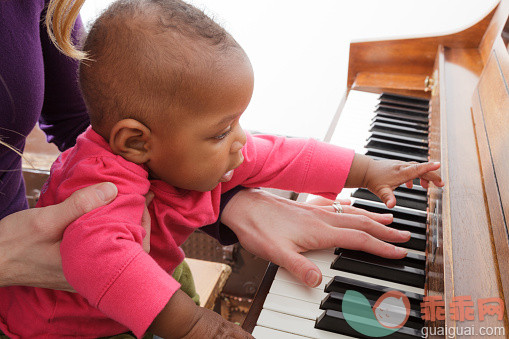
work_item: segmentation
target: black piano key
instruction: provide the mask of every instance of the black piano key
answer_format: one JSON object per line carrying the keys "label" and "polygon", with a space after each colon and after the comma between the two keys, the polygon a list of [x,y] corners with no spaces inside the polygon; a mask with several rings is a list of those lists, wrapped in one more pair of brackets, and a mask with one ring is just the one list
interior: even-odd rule
{"label": "black piano key", "polygon": [[417,144],[428,145],[428,140],[426,136],[419,135],[419,136],[410,133],[406,133],[401,131],[396,131],[377,126],[370,127],[370,132],[372,136],[391,139],[401,141],[408,141]]}
{"label": "black piano key", "polygon": [[393,218],[393,222],[387,226],[400,230],[404,230],[408,231],[412,233],[425,235],[426,233],[426,223],[407,220],[399,218]]}
{"label": "black piano key", "polygon": [[[317,319],[315,323],[315,328],[323,330],[361,338],[372,338],[372,337],[364,335],[354,330],[346,321],[342,312],[331,310],[325,310]],[[397,331],[385,337],[386,338],[404,339],[409,338],[421,338],[421,331],[414,328],[403,326]],[[359,322],[363,327],[367,326],[366,321]]]}
{"label": "black piano key", "polygon": [[425,251],[426,247],[426,236],[425,234],[413,233],[411,231],[410,238],[407,242],[403,243],[392,243],[400,247],[416,250],[421,251]]}
{"label": "black piano key", "polygon": [[419,108],[412,108],[406,107],[402,105],[392,104],[379,102],[377,106],[376,104],[375,112],[379,110],[382,111],[386,111],[390,112],[401,113],[413,116],[428,118],[429,116],[429,112],[430,111]]}
{"label": "black piano key", "polygon": [[418,287],[423,287],[425,280],[425,273],[424,269],[415,268],[409,265],[405,264],[404,259],[388,259],[375,256],[363,252],[351,253],[342,251],[336,258],[331,265],[331,269],[334,269],[361,275],[408,285]]}
{"label": "black piano key", "polygon": [[415,221],[421,223],[426,223],[427,214],[423,211],[410,209],[397,206],[391,209],[388,208],[382,203],[366,200],[362,200],[358,199],[352,205],[352,206],[365,209],[372,212],[381,213],[392,213],[395,219],[396,218],[411,221]]}
{"label": "black piano key", "polygon": [[[329,309],[335,310],[338,311],[342,311],[342,303],[344,295],[344,293],[336,292],[331,292],[326,295],[326,297],[321,301],[320,305],[320,309],[324,310]],[[370,299],[370,303],[371,305],[371,301]]]}
{"label": "black piano key", "polygon": [[396,151],[407,152],[413,154],[417,154],[424,155],[428,156],[428,145],[417,145],[394,140],[387,139],[375,137],[376,136],[370,136],[367,140],[366,148],[370,147],[375,148],[382,148]]}
{"label": "black piano key", "polygon": [[[419,185],[415,185],[411,188],[405,187],[407,186],[403,184],[398,187],[393,191],[397,198],[398,197],[405,198],[421,202],[427,202],[427,190],[422,188],[423,187]],[[355,191],[366,192],[375,195],[365,188],[360,188]],[[376,200],[374,199],[367,199],[370,200]]]}
{"label": "black piano key", "polygon": [[412,107],[410,107],[407,105],[394,104],[385,102],[381,102],[377,105],[377,109],[378,108],[389,110],[393,110],[399,112],[407,113],[409,114],[420,115],[428,117],[429,113],[427,109]]}
{"label": "black piano key", "polygon": [[[342,312],[342,306],[344,295],[344,293],[336,292],[333,291],[327,294],[325,298],[321,301],[320,305],[320,309],[325,310],[334,310]],[[405,326],[419,329],[423,327],[424,322],[419,311],[410,308],[409,316],[407,322],[403,325]],[[375,305],[376,301],[371,299],[367,298],[368,301],[372,308]]]}
{"label": "black piano key", "polygon": [[[427,208],[427,198],[420,195],[414,195],[399,191],[397,189],[393,191],[397,201],[397,206],[401,206],[409,208],[417,209],[425,211]],[[352,197],[368,200],[380,202],[382,201],[373,193],[366,189],[357,189],[352,195]]]}
{"label": "black piano key", "polygon": [[398,132],[405,133],[412,136],[416,138],[420,138],[427,139],[428,137],[428,131],[407,126],[403,126],[397,125],[381,122],[373,122],[370,126],[370,130],[374,128],[375,127],[379,130],[384,130],[388,132]]}
{"label": "black piano key", "polygon": [[428,132],[429,128],[428,124],[407,121],[405,120],[400,120],[386,117],[378,116],[374,116],[371,121],[372,123],[377,122],[383,123],[400,126],[405,126],[410,127],[424,131],[429,134]]}
{"label": "black piano key", "polygon": [[389,102],[400,103],[408,105],[415,107],[429,108],[429,100],[427,99],[407,96],[399,95],[400,94],[383,93],[379,98],[379,100],[383,102],[384,101]]}
{"label": "black piano key", "polygon": [[415,185],[411,188],[405,187],[407,186],[403,184],[397,188],[398,190],[405,191],[408,193],[413,194],[421,194],[426,197],[427,195],[427,189],[426,189],[419,185]]}
{"label": "black piano key", "polygon": [[412,162],[412,161],[419,162],[428,162],[428,155],[421,155],[400,151],[387,150],[382,148],[374,147],[370,147],[365,150],[367,150],[365,154],[369,156],[377,156],[383,158],[403,161]]}
{"label": "black piano key", "polygon": [[333,292],[346,293],[347,290],[353,290],[357,291],[369,299],[377,300],[382,295],[387,292],[396,290],[404,294],[409,300],[410,304],[410,308],[419,311],[421,310],[421,304],[423,300],[423,295],[411,292],[399,290],[394,288],[371,283],[341,276],[334,276],[327,284],[324,290],[326,293]]}
{"label": "black piano key", "polygon": [[426,260],[425,255],[409,252],[405,258],[399,259],[388,259],[384,258],[371,254],[360,251],[346,249],[338,247],[334,252],[336,255],[340,255],[340,254],[354,258],[360,258],[364,260],[379,264],[383,264],[386,262],[390,262],[405,265],[416,268],[423,269],[425,268],[425,262]]}
{"label": "black piano key", "polygon": [[429,148],[428,144],[409,142],[396,138],[384,137],[380,137],[372,135],[367,138],[367,144],[371,141],[376,142],[385,143],[394,147],[403,149],[407,149],[410,151],[416,151],[424,154],[428,154]]}
{"label": "black piano key", "polygon": [[412,140],[405,139],[389,134],[389,132],[386,132],[382,135],[381,135],[377,133],[372,133],[372,135],[367,139],[371,138],[375,138],[384,141],[400,143],[405,145],[408,147],[414,147],[414,146],[428,149],[429,147],[427,142],[417,141],[416,139]]}
{"label": "black piano key", "polygon": [[391,101],[383,100],[385,101],[380,101],[377,107],[394,107],[402,109],[415,110],[418,112],[427,113],[429,112],[429,107],[420,107],[409,105],[405,103],[389,102]]}
{"label": "black piano key", "polygon": [[377,116],[389,117],[390,118],[399,119],[408,121],[412,121],[422,123],[428,123],[428,117],[413,115],[411,115],[399,112],[395,112],[379,108],[375,112]]}

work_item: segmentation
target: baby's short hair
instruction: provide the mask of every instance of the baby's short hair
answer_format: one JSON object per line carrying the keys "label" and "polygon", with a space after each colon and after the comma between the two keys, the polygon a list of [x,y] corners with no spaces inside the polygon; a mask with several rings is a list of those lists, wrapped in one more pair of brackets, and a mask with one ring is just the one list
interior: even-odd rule
{"label": "baby's short hair", "polygon": [[196,83],[196,71],[213,67],[224,67],[217,64],[217,53],[228,53],[233,50],[244,52],[235,40],[219,25],[200,10],[180,0],[121,0],[114,3],[97,18],[83,44],[83,50],[87,53],[88,59],[81,62],[79,70],[80,85],[89,111],[92,126],[107,134],[116,121],[127,118],[133,118],[147,124],[155,114],[168,111],[169,107],[187,104],[191,98],[191,90]]}

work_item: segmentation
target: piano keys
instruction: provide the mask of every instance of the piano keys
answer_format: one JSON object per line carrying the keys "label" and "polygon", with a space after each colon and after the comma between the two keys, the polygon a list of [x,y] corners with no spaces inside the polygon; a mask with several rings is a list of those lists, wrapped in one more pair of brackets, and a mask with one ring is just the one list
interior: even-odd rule
{"label": "piano keys", "polygon": [[[405,326],[393,336],[410,337],[419,337],[423,322],[420,316],[420,304],[424,295],[425,259],[426,205],[426,189],[416,185],[413,189],[402,187],[398,188],[398,194],[407,205],[411,201],[420,201],[419,210],[398,205],[389,211],[377,197],[365,190],[344,190],[343,197],[351,193],[354,198],[353,206],[383,213],[393,213],[396,228],[411,230],[411,240],[403,246],[413,250],[404,260],[388,260],[364,253],[343,249],[332,249],[328,251],[315,251],[304,254],[320,268],[323,274],[322,284],[317,288],[311,289],[299,282],[283,269],[278,269],[253,334],[257,338],[279,337],[280,333],[271,331],[287,332],[295,327],[291,323],[304,319],[310,322],[301,330],[292,330],[297,335],[314,338],[337,337],[338,334],[351,337],[364,337],[346,323],[341,309],[342,297],[347,290],[355,290],[364,294],[372,306],[383,293],[393,290],[401,291],[411,300],[412,316]],[[370,129],[387,94],[381,96],[361,92],[351,93],[338,124],[338,129],[332,138],[331,143],[353,148],[360,153],[366,153],[365,144],[369,145]],[[397,96],[390,96],[392,108],[398,106]],[[380,153],[378,158],[391,158],[390,154]],[[424,112],[415,113],[412,109],[408,114],[426,115]],[[418,150],[413,154],[425,154]],[[366,102],[370,102],[371,106],[365,106]],[[412,98],[400,97],[406,100]],[[413,156],[410,151],[407,156]]]}

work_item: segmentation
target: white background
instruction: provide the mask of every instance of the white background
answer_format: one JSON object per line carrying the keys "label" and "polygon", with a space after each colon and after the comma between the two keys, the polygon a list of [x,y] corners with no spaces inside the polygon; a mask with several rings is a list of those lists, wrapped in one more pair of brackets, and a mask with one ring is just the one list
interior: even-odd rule
{"label": "white background", "polygon": [[[241,121],[245,129],[292,136],[323,138],[346,88],[349,44],[351,40],[369,40],[375,38],[386,38],[436,35],[458,31],[471,25],[486,15],[497,4],[496,0],[316,0],[309,1],[293,0],[190,0],[189,2],[202,9],[228,30],[247,52],[253,65],[255,73],[255,88],[252,100]],[[82,18],[86,25],[113,0],[87,0],[82,10]]]}

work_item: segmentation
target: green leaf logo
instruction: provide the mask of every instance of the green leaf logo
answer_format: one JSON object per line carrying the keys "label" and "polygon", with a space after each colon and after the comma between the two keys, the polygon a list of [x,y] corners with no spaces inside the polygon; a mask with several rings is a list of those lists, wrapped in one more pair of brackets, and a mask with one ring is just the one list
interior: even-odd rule
{"label": "green leaf logo", "polygon": [[351,327],[358,332],[367,336],[376,337],[384,337],[397,331],[407,322],[410,312],[410,304],[408,298],[402,293],[398,291],[390,291],[383,294],[376,302],[372,309],[369,302],[365,296],[358,292],[353,290],[348,290],[344,295],[342,307],[344,318]]}

